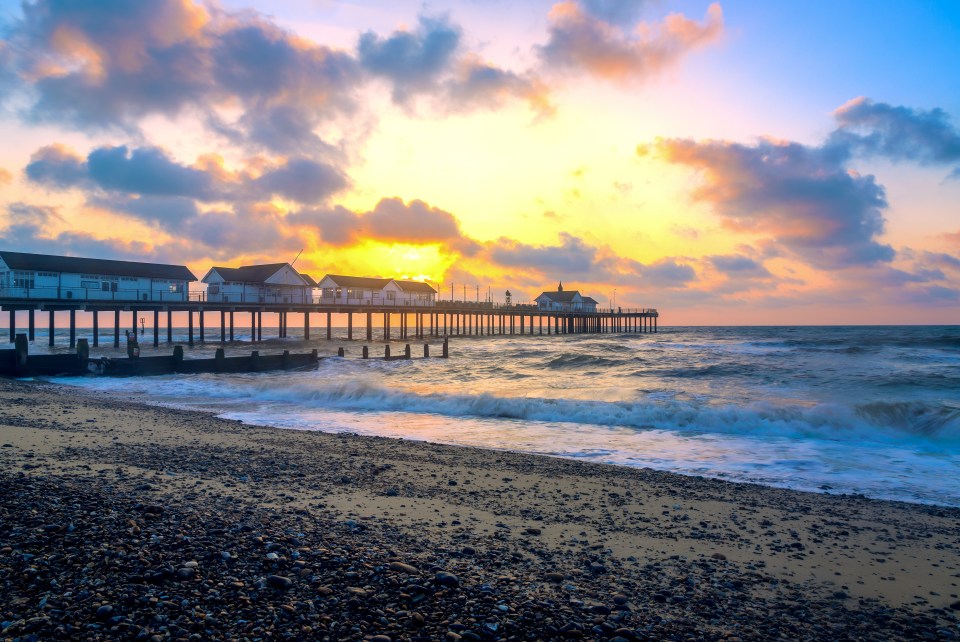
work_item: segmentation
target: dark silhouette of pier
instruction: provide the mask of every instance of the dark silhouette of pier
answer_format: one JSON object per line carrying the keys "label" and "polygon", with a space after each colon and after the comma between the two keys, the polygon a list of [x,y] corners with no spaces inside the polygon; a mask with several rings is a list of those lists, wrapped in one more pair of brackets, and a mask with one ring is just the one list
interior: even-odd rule
{"label": "dark silhouette of pier", "polygon": [[426,305],[356,305],[317,303],[298,304],[276,303],[224,303],[196,300],[169,302],[0,298],[0,308],[9,312],[9,339],[12,344],[16,335],[16,312],[26,310],[28,319],[27,333],[29,341],[35,341],[38,317],[47,316],[49,343],[53,347],[58,313],[68,315],[70,347],[75,347],[77,339],[76,314],[81,311],[93,314],[92,347],[99,346],[101,321],[113,325],[114,348],[120,348],[122,329],[140,332],[142,315],[152,315],[153,347],[159,346],[164,328],[166,343],[173,343],[173,314],[187,313],[187,342],[234,342],[237,327],[249,328],[253,343],[263,341],[263,315],[276,315],[277,338],[287,337],[291,315],[303,325],[303,339],[309,340],[315,331],[328,340],[333,338],[332,316],[336,314],[347,316],[347,340],[364,337],[368,341],[374,341],[375,319],[379,322],[379,333],[384,341],[451,337],[623,333],[657,332],[659,315],[656,309],[548,310],[532,305],[509,305],[452,301],[439,301]]}

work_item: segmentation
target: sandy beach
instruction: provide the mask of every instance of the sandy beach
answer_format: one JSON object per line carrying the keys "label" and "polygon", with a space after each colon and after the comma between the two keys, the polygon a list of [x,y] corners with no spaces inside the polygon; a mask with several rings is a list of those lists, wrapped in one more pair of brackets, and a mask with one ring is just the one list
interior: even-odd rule
{"label": "sandy beach", "polygon": [[560,459],[391,439],[254,427],[200,413],[147,406],[49,384],[3,380],[0,388],[0,639],[204,639],[457,640],[615,639],[628,640],[823,640],[956,639],[960,633],[960,510],[825,494],[815,494]]}

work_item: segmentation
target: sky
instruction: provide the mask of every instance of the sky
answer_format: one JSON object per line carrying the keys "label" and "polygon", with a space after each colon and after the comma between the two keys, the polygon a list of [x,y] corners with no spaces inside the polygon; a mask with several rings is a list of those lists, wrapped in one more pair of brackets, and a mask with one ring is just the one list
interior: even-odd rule
{"label": "sky", "polygon": [[0,0],[0,247],[8,250],[185,264],[200,278],[212,267],[291,261],[317,279],[328,273],[426,279],[446,297],[501,301],[508,289],[520,303],[562,283],[608,306],[658,308],[662,325],[948,323],[960,322],[960,22],[960,4],[952,2],[605,0],[524,1],[152,0]]}

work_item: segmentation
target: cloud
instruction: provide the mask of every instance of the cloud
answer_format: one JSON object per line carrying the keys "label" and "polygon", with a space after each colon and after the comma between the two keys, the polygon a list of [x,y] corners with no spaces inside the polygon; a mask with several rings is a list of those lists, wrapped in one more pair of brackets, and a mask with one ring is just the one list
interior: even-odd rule
{"label": "cloud", "polygon": [[[175,209],[185,213],[188,206],[183,199],[207,202],[223,201],[230,202],[268,201],[275,196],[305,204],[318,204],[348,186],[349,181],[337,168],[329,164],[307,158],[291,158],[272,165],[259,158],[252,159],[248,167],[235,173],[225,169],[219,159],[203,156],[196,166],[188,166],[171,159],[164,149],[153,147],[106,146],[93,149],[85,159],[66,146],[55,144],[36,150],[25,170],[27,177],[34,182],[58,189],[81,188],[104,205],[103,193],[118,200],[118,208],[144,219],[144,212],[151,212],[163,207],[162,197]],[[196,204],[188,204],[196,211]]]}
{"label": "cloud", "polygon": [[950,243],[956,245],[960,248],[960,229],[956,232],[946,232],[938,235],[938,237],[944,239]]}
{"label": "cloud", "polygon": [[0,168],[0,186],[6,185],[12,182],[13,176],[9,171],[3,168]]}
{"label": "cloud", "polygon": [[[354,56],[298,38],[253,12],[230,13],[210,5],[199,5],[189,0],[154,0],[150,2],[75,3],[62,0],[40,0],[23,5],[23,20],[15,25],[9,37],[10,45],[1,50],[20,80],[12,87],[31,100],[25,114],[30,121],[67,124],[84,131],[111,129],[138,132],[140,119],[154,114],[174,118],[188,111],[204,115],[223,133],[229,132],[251,144],[282,153],[294,150],[303,153],[303,143],[322,145],[315,128],[340,114],[349,114],[354,109],[354,90],[363,77]],[[217,112],[228,108],[237,117],[228,121]]]}
{"label": "cloud", "polygon": [[649,4],[649,0],[579,0],[578,4],[584,11],[597,19],[611,24],[630,25],[635,23],[644,7]]}
{"label": "cloud", "polygon": [[738,255],[717,255],[706,258],[714,268],[728,277],[745,278],[771,278],[772,275],[764,265],[749,257]]}
{"label": "cloud", "polygon": [[674,259],[666,258],[642,267],[640,271],[642,278],[642,285],[667,288],[681,288],[697,279],[696,271],[690,265],[679,263]]}
{"label": "cloud", "polygon": [[622,82],[647,78],[675,64],[689,52],[717,40],[723,34],[723,15],[719,4],[710,4],[703,22],[697,22],[679,14],[670,14],[660,24],[639,23],[631,34],[610,22],[631,12],[634,3],[617,13],[612,2],[577,2],[568,0],[555,4],[550,11],[549,41],[537,49],[545,65],[561,70],[585,71],[605,79]]}
{"label": "cloud", "polygon": [[466,248],[468,252],[474,242],[464,237],[459,226],[459,222],[453,214],[417,199],[405,204],[400,198],[382,198],[373,209],[365,212],[355,212],[341,206],[320,210],[304,210],[288,217],[288,221],[294,224],[317,229],[325,243],[336,246],[344,246],[367,240],[389,243],[402,243],[421,244],[444,243],[456,250]]}
{"label": "cloud", "polygon": [[372,74],[390,80],[393,85],[393,100],[403,105],[412,96],[432,89],[442,73],[450,67],[460,43],[461,33],[459,28],[450,24],[446,18],[433,18],[420,15],[416,31],[395,31],[389,37],[383,38],[369,31],[361,35],[357,45],[358,59],[363,68]]}
{"label": "cloud", "polygon": [[686,165],[701,172],[702,182],[691,193],[695,200],[709,204],[727,227],[740,232],[764,234],[812,264],[825,269],[892,261],[894,249],[875,240],[885,231],[882,211],[887,205],[884,189],[870,176],[862,176],[845,168],[846,155],[829,146],[815,147],[763,139],[752,145],[721,141],[696,142],[684,139],[659,140],[652,148],[640,146],[637,153],[644,155],[652,149],[669,162]]}
{"label": "cloud", "polygon": [[345,188],[348,184],[346,177],[331,165],[302,158],[290,160],[283,165],[265,173],[254,181],[254,187],[264,192],[302,203],[318,203]]}
{"label": "cloud", "polygon": [[64,189],[81,186],[88,178],[84,159],[71,149],[63,145],[53,144],[39,149],[31,155],[31,160],[24,170],[28,179],[34,182],[59,189]]}
{"label": "cloud", "polygon": [[597,257],[597,249],[578,238],[566,233],[560,233],[561,244],[557,246],[539,245],[535,246],[504,238],[499,239],[489,252],[489,259],[500,266],[531,268],[541,272],[549,272],[560,275],[565,274],[582,278],[593,271]]}
{"label": "cloud", "polygon": [[[839,127],[828,139],[828,144],[840,147],[860,156],[877,156],[896,161],[908,161],[924,165],[942,165],[960,162],[960,130],[953,126],[947,113],[938,108],[927,111],[875,102],[867,98],[859,97],[846,103],[834,112]],[[960,173],[959,167],[953,170],[952,174]]]}
{"label": "cloud", "polygon": [[521,75],[492,65],[475,56],[466,56],[458,65],[454,76],[446,81],[447,103],[454,111],[467,111],[479,108],[498,108],[516,99],[524,100],[541,117],[547,117],[555,114],[555,107],[552,103],[548,86],[538,78],[532,74]]}

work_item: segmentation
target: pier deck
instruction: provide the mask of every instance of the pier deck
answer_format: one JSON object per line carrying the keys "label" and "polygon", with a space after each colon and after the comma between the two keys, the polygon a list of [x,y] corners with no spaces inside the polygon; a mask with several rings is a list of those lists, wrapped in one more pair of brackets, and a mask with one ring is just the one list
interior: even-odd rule
{"label": "pier deck", "polygon": [[[166,343],[173,343],[173,313],[188,313],[188,343],[212,341],[234,341],[237,315],[247,315],[253,342],[263,341],[263,314],[277,314],[277,337],[288,337],[288,315],[293,314],[302,316],[304,339],[310,340],[313,328],[324,330],[326,339],[332,339],[332,315],[347,315],[347,340],[354,340],[355,330],[364,331],[367,342],[374,339],[374,318],[379,320],[383,340],[459,336],[489,336],[656,332],[659,314],[656,309],[607,309],[595,311],[562,311],[541,309],[535,306],[443,301],[430,305],[369,305],[318,303],[225,303],[200,300],[169,302],[0,298],[0,309],[9,311],[9,340],[13,343],[16,333],[16,312],[27,311],[29,341],[35,341],[37,313],[48,313],[49,344],[53,346],[57,312],[69,314],[70,347],[76,344],[76,314],[81,311],[93,314],[93,346],[98,346],[100,322],[103,314],[108,314],[107,323],[113,322],[115,348],[120,346],[121,328],[139,331],[141,315],[152,315],[153,346],[158,346],[161,339],[161,324],[166,331]],[[215,322],[219,314],[219,338],[207,324],[212,314]],[[320,314],[321,324],[315,327],[310,320]],[[354,326],[354,319],[358,314],[363,325]]]}

